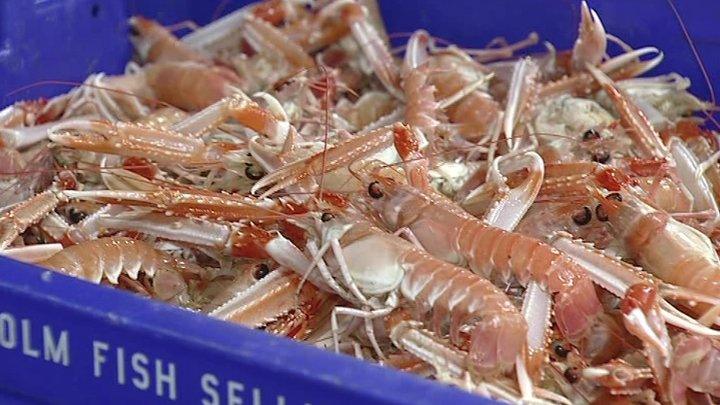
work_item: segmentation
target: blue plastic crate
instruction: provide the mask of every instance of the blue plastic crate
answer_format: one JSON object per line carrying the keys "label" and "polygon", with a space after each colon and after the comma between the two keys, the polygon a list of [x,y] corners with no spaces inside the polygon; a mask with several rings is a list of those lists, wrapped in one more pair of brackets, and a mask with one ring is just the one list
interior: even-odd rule
{"label": "blue plastic crate", "polygon": [[[405,404],[490,402],[442,385],[254,331],[104,287],[94,285],[0,257],[0,403],[50,402],[57,403],[118,403],[139,402],[217,403],[272,404],[331,404],[343,402]],[[120,0],[0,0],[0,104],[67,91],[68,86],[47,84],[16,92],[23,86],[47,80],[81,81],[93,71],[120,72],[132,53],[126,38],[126,18],[133,13],[145,14],[167,24],[190,19],[202,24],[247,2],[240,1]],[[500,34],[514,41],[534,30],[561,49],[569,49],[575,37],[580,3],[571,0],[539,1],[535,0],[433,1],[379,0],[390,33],[399,33],[425,27],[433,34],[467,46],[481,46]],[[654,45],[665,51],[666,59],[656,73],[677,71],[692,78],[694,93],[707,98],[709,92],[673,14],[665,0],[608,0],[593,2],[608,31],[636,46]],[[720,75],[720,30],[714,20],[720,15],[720,1],[684,0],[678,6],[712,76]]]}

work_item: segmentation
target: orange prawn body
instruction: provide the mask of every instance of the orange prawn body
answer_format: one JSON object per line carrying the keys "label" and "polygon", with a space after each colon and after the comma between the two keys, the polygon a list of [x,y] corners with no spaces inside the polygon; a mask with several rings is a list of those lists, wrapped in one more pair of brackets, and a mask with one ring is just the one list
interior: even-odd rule
{"label": "orange prawn body", "polygon": [[192,61],[203,63],[210,64],[210,61],[200,53],[190,48],[179,40],[168,30],[155,21],[139,16],[134,16],[129,19],[131,37],[130,39],[143,60],[147,62],[180,61]]}
{"label": "orange prawn body", "polygon": [[[659,211],[642,202],[639,198],[625,190],[621,190],[618,197],[601,199],[601,204],[608,217],[614,231],[625,244],[628,250],[642,267],[664,281],[712,296],[720,295],[720,260],[711,243],[707,237],[693,228],[679,222],[663,211]],[[708,305],[698,304],[690,309],[698,315],[708,309]]]}
{"label": "orange prawn body", "polygon": [[[501,107],[490,95],[479,90],[475,90],[469,94],[457,103],[447,108],[446,113],[451,122],[462,124],[461,134],[468,139],[475,139],[489,132],[491,128],[499,119]],[[439,55],[430,60],[430,69],[435,72],[429,76],[430,82],[437,90],[436,99],[443,99],[460,91],[474,80],[475,75],[467,71],[475,66],[465,66],[472,63],[451,55]]]}
{"label": "orange prawn body", "polygon": [[240,78],[233,72],[226,68],[215,66],[210,67],[206,65],[194,62],[162,62],[144,66],[145,79],[159,100],[184,110],[193,111],[202,109],[227,96],[232,95],[234,91],[233,86],[242,87]]}
{"label": "orange prawn body", "polygon": [[563,336],[576,343],[586,337],[602,309],[592,282],[582,267],[552,247],[531,237],[489,226],[438,195],[425,194],[410,186],[398,184],[393,180],[385,178],[382,182],[382,198],[370,200],[384,222],[393,229],[409,228],[430,254],[449,262],[470,267],[475,272],[507,282],[513,275],[523,286],[533,279],[554,293],[556,321]]}
{"label": "orange prawn body", "polygon": [[124,237],[113,237],[92,240],[68,247],[39,263],[41,266],[55,270],[71,276],[98,283],[104,278],[116,285],[121,274],[127,274],[132,279],[137,279],[140,270],[153,279],[154,291],[160,299],[169,300],[183,294],[187,287],[184,280],[183,275],[190,275],[199,276],[205,271],[196,264],[176,259],[163,252],[157,250],[145,242]]}
{"label": "orange prawn body", "polygon": [[[504,293],[484,278],[437,259],[418,249],[407,242],[371,226],[365,221],[352,222],[352,229],[340,240],[349,265],[357,270],[362,267],[380,267],[379,262],[385,259],[392,260],[381,264],[390,268],[398,265],[404,273],[399,288],[403,297],[408,300],[416,318],[427,322],[437,335],[441,335],[449,324],[450,340],[459,347],[469,352],[469,366],[476,372],[483,374],[509,369],[524,351],[527,326],[523,317]],[[378,259],[354,257],[354,252],[381,247],[384,253],[378,255]]]}

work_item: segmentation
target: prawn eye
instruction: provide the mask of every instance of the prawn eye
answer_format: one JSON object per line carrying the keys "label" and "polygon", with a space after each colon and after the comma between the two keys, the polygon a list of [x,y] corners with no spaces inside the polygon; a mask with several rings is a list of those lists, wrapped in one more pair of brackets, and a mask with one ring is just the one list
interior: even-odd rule
{"label": "prawn eye", "polygon": [[597,219],[602,222],[605,222],[609,220],[608,214],[607,213],[601,204],[597,204],[595,211]]}
{"label": "prawn eye", "polygon": [[555,354],[561,358],[566,358],[568,355],[570,351],[560,342],[555,342],[553,343],[553,347]]}
{"label": "prawn eye", "polygon": [[616,193],[611,193],[606,196],[606,198],[614,200],[620,202],[622,202],[622,196],[619,194],[621,193],[614,192]]}
{"label": "prawn eye", "polygon": [[592,218],[592,214],[591,209],[585,206],[580,210],[576,212],[572,215],[572,219],[576,225],[585,225],[589,223]]}
{"label": "prawn eye", "polygon": [[82,221],[86,216],[86,214],[76,209],[71,207],[68,212],[68,218],[72,224],[76,224]]}
{"label": "prawn eye", "polygon": [[130,25],[128,29],[129,34],[132,36],[139,36],[140,34],[139,30],[133,25]]}
{"label": "prawn eye", "polygon": [[568,382],[572,384],[578,381],[579,377],[577,369],[573,368],[574,367],[570,367],[565,370],[564,375]]}
{"label": "prawn eye", "polygon": [[260,168],[257,167],[253,165],[250,165],[245,167],[245,174],[248,179],[253,180],[258,180],[265,176],[265,172]]}
{"label": "prawn eye", "polygon": [[254,273],[253,275],[256,280],[259,280],[263,278],[269,274],[270,270],[269,266],[265,263],[261,263],[257,268]]}
{"label": "prawn eye", "polygon": [[383,197],[384,195],[382,188],[379,182],[378,181],[374,181],[368,185],[368,193],[371,197],[375,199],[379,199]]}
{"label": "prawn eye", "polygon": [[610,159],[610,155],[607,151],[603,150],[601,150],[592,154],[591,159],[592,161],[597,162],[602,164],[607,163]]}
{"label": "prawn eye", "polygon": [[583,141],[588,141],[598,139],[600,138],[600,134],[594,129],[589,129],[583,133],[582,137]]}
{"label": "prawn eye", "polygon": [[326,212],[322,214],[320,219],[321,219],[322,222],[327,222],[333,219],[334,217],[334,215],[328,212]]}

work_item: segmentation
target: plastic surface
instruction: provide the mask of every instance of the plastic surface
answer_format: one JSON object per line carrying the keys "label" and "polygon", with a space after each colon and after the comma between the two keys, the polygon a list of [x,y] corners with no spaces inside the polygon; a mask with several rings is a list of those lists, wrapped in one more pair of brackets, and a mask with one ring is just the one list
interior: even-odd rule
{"label": "plastic surface", "polygon": [[[229,403],[232,395],[246,404],[318,404],[348,401],[363,403],[480,403],[484,400],[451,388],[229,324],[107,288],[97,286],[0,258],[0,369],[0,402],[15,403],[31,400],[72,403],[169,402],[171,384],[157,378],[168,372],[171,361],[174,367],[175,403]],[[107,0],[0,0],[0,104],[4,105],[19,99],[60,94],[70,86],[46,84],[15,92],[18,88],[45,80],[81,82],[91,72],[120,73],[132,52],[126,36],[126,16],[140,12],[168,24],[191,19],[201,24],[246,2],[235,1]],[[389,32],[398,34],[420,28],[464,46],[482,46],[497,35],[515,41],[534,30],[561,49],[569,49],[576,34],[579,2],[522,0],[438,1],[380,0]],[[709,93],[669,6],[662,0],[604,1],[593,2],[608,31],[636,46],[654,45],[665,51],[666,60],[655,73],[677,71],[693,79],[693,91],[706,98]],[[684,0],[678,6],[713,77],[720,73],[720,29],[713,19],[720,14],[720,1]],[[68,352],[61,344],[64,330]]]}

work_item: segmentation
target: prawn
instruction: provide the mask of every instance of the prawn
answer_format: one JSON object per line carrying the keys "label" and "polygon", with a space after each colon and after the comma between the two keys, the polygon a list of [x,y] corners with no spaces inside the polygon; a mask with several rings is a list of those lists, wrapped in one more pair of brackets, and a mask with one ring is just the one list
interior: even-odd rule
{"label": "prawn", "polygon": [[[645,269],[664,281],[709,296],[717,296],[720,292],[720,259],[707,236],[695,229],[678,221],[667,213],[655,209],[644,202],[625,187],[617,192],[598,198],[602,210],[607,216],[611,229],[624,244],[629,254]],[[717,308],[708,308],[708,304],[699,304],[689,309],[697,315],[705,315],[708,322],[713,323],[717,321]]]}
{"label": "prawn", "polygon": [[153,280],[153,293],[159,298],[167,301],[171,300],[186,301],[187,287],[184,277],[201,277],[204,273],[204,269],[193,263],[177,259],[154,248],[146,242],[123,237],[111,237],[92,240],[68,247],[48,258],[38,263],[39,265],[68,275],[86,280],[96,284],[105,278],[112,284],[117,284],[121,274],[126,274],[133,280],[137,280],[140,270]]}
{"label": "prawn", "polygon": [[[448,322],[450,339],[459,348],[469,351],[469,365],[476,373],[485,374],[510,368],[524,349],[525,321],[506,296],[488,281],[483,278],[431,257],[408,242],[379,230],[363,220],[343,219],[339,214],[327,222],[329,237],[317,251],[322,252],[331,249],[335,257],[327,264],[339,268],[345,287],[338,285],[330,275],[315,281],[334,288],[342,296],[359,304],[370,305],[371,310],[348,310],[339,312],[363,317],[369,319],[389,314],[399,304],[394,296],[398,293],[412,304],[410,309],[416,319],[426,320],[436,333],[441,333]],[[266,249],[274,260],[304,274],[308,267],[291,259],[303,255],[281,236],[266,244]],[[376,298],[387,296],[384,304],[372,305]],[[368,249],[379,252],[377,256],[366,256]]]}
{"label": "prawn", "polygon": [[175,61],[192,61],[208,65],[212,65],[211,60],[200,52],[187,46],[176,37],[168,30],[155,21],[139,16],[134,16],[129,19],[130,40],[138,53],[142,61],[149,63]]}

